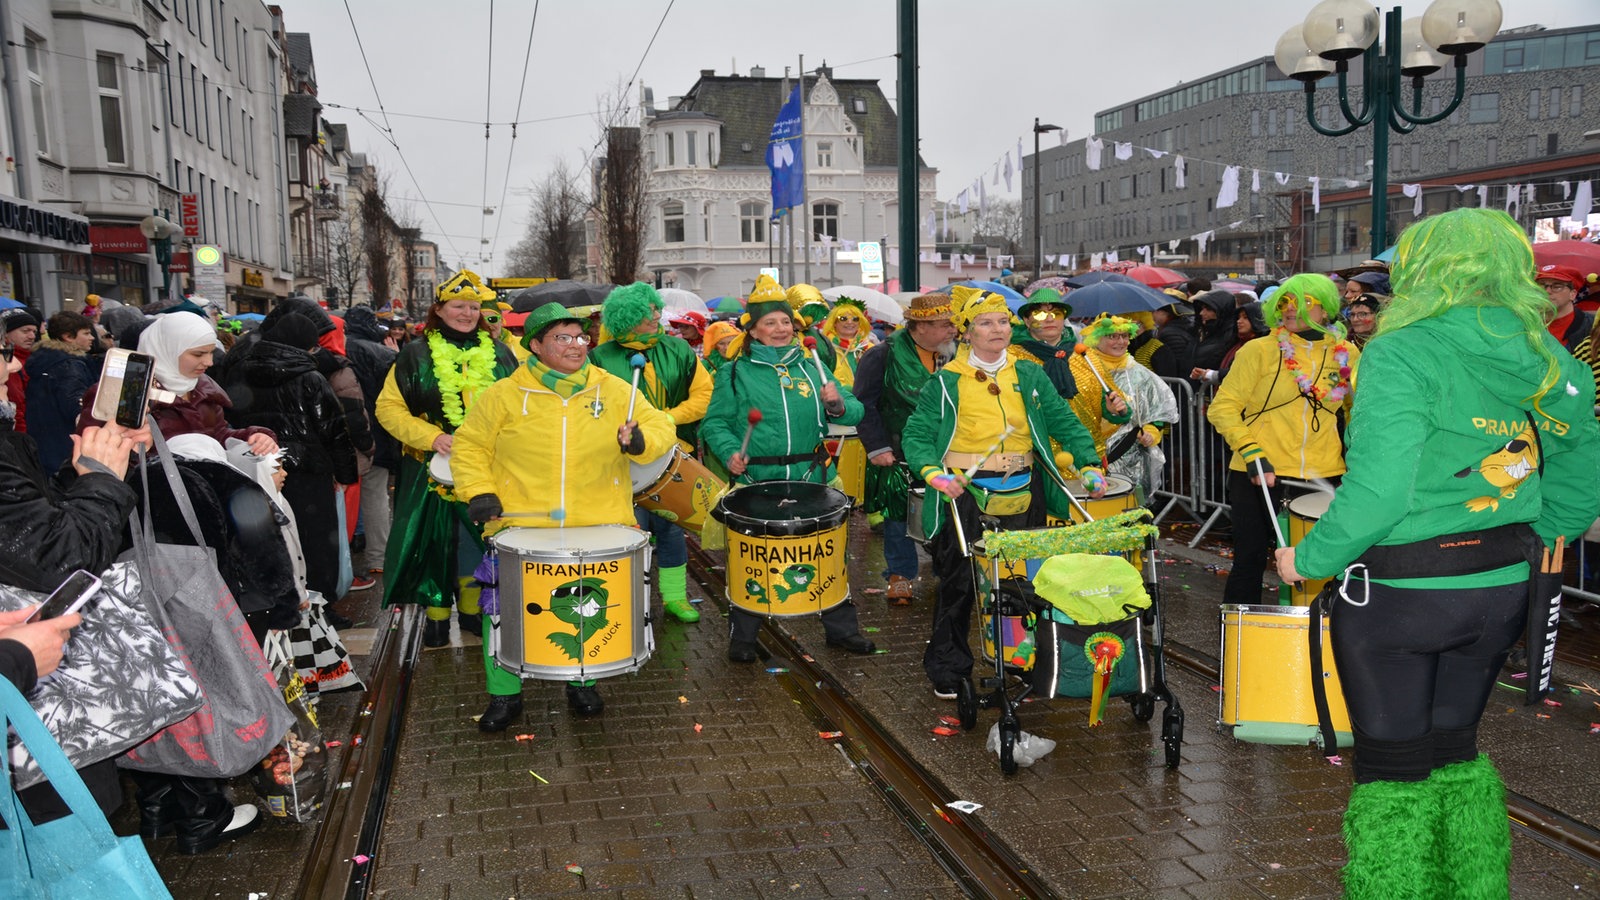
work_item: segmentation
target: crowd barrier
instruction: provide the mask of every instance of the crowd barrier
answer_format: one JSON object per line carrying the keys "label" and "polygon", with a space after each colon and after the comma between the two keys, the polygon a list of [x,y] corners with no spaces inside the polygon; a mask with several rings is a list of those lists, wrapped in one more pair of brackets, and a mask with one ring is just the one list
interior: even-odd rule
{"label": "crowd barrier", "polygon": [[[1206,411],[1216,391],[1216,384],[1202,384],[1198,389],[1186,378],[1162,378],[1178,399],[1179,418],[1161,443],[1167,457],[1161,487],[1153,491],[1149,503],[1156,513],[1154,521],[1159,525],[1175,512],[1180,512],[1200,526],[1187,546],[1197,547],[1219,520],[1231,513],[1226,494],[1229,449],[1206,417]],[[1572,549],[1573,564],[1568,566],[1563,589],[1564,597],[1600,604],[1600,594],[1583,589],[1585,574],[1598,547],[1579,540]],[[1592,562],[1600,570],[1600,559]]]}

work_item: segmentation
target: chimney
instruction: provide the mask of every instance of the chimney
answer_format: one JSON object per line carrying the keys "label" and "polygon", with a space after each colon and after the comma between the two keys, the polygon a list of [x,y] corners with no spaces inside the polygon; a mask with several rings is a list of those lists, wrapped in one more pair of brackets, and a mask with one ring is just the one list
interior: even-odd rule
{"label": "chimney", "polygon": [[760,66],[751,67],[750,74],[750,78],[766,78],[766,71],[764,67]]}
{"label": "chimney", "polygon": [[700,78],[707,78],[714,77],[715,73],[715,69],[702,69],[700,72]]}

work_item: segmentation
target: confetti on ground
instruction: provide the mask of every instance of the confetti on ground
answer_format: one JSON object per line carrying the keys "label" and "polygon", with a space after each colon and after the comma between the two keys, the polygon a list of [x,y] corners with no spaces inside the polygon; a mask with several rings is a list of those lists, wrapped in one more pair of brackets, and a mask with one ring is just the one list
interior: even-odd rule
{"label": "confetti on ground", "polygon": [[1539,719],[1543,719],[1547,720],[1552,718],[1551,714],[1540,713],[1536,713],[1535,716]]}
{"label": "confetti on ground", "polygon": [[1549,698],[1545,698],[1543,701],[1544,705],[1551,707],[1560,707],[1562,702]]}
{"label": "confetti on ground", "polygon": [[565,870],[569,873],[579,876],[583,876],[583,868],[576,864],[570,864],[570,863],[565,866]]}
{"label": "confetti on ground", "polygon": [[765,670],[770,674],[780,674],[787,673],[789,670],[783,667],[770,667]]}
{"label": "confetti on ground", "polygon": [[533,770],[529,770],[530,775],[540,782],[540,783],[548,785],[549,782]]}
{"label": "confetti on ground", "polygon": [[931,733],[935,735],[948,737],[955,736],[959,736],[960,732],[956,729],[943,724],[932,727]]}
{"label": "confetti on ground", "polygon": [[342,746],[342,742],[337,740],[325,740],[325,746],[330,748]]}
{"label": "confetti on ground", "polygon": [[1342,766],[1342,757],[1338,755],[1325,757],[1330,764],[1337,766]]}
{"label": "confetti on ground", "polygon": [[843,731],[819,731],[817,736],[821,739],[828,740],[837,739],[843,737]]}
{"label": "confetti on ground", "polygon": [[1515,680],[1526,679],[1527,675],[1526,671],[1521,673],[1514,673],[1511,677]]}
{"label": "confetti on ground", "polygon": [[1590,734],[1600,734],[1600,723],[1591,723],[1589,731]]}
{"label": "confetti on ground", "polygon": [[946,715],[941,715],[938,720],[943,724],[951,726],[959,726],[960,723],[957,717]]}
{"label": "confetti on ground", "polygon": [[861,630],[867,633],[879,633],[881,630],[881,628],[873,626],[874,627],[867,627]]}
{"label": "confetti on ground", "polygon": [[943,809],[936,805],[932,806],[934,812],[941,818],[948,823],[955,824],[949,816]]}
{"label": "confetti on ground", "polygon": [[691,598],[689,602],[692,604],[699,604],[704,602],[704,598]]}
{"label": "confetti on ground", "polygon": [[1211,688],[1214,692],[1220,693],[1223,689],[1221,685],[1212,685]]}
{"label": "confetti on ground", "polygon": [[874,650],[873,655],[886,655],[890,652],[888,649],[880,648]]}
{"label": "confetti on ground", "polygon": [[965,814],[971,814],[983,808],[982,805],[971,801],[961,800],[956,800],[945,805],[949,807]]}
{"label": "confetti on ground", "polygon": [[687,697],[681,694],[677,699],[680,704],[686,704],[689,702]]}
{"label": "confetti on ground", "polygon": [[695,723],[693,727],[695,732],[699,733],[703,732],[703,725],[700,723]]}
{"label": "confetti on ground", "polygon": [[884,593],[884,589],[880,588],[864,588],[862,593],[871,595]]}
{"label": "confetti on ground", "polygon": [[1274,862],[1268,864],[1270,869],[1277,870],[1282,868],[1282,864]]}
{"label": "confetti on ground", "polygon": [[522,734],[515,735],[515,740],[520,742],[523,741],[528,741],[535,740],[537,736],[531,733],[526,733]]}
{"label": "confetti on ground", "polygon": [[352,862],[358,865],[363,865],[370,861],[371,857],[365,854],[359,854],[351,857],[351,862]]}

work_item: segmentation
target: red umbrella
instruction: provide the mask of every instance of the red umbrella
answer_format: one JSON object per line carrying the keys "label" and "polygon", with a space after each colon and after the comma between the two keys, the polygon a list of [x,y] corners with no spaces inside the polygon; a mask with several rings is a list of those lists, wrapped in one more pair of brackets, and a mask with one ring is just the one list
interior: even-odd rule
{"label": "red umbrella", "polygon": [[1159,289],[1187,282],[1190,278],[1185,274],[1168,268],[1144,265],[1138,265],[1127,269],[1122,273],[1148,286]]}
{"label": "red umbrella", "polygon": [[1536,266],[1541,266],[1554,264],[1568,266],[1576,269],[1586,277],[1600,277],[1600,244],[1574,240],[1557,241],[1533,244],[1533,250]]}

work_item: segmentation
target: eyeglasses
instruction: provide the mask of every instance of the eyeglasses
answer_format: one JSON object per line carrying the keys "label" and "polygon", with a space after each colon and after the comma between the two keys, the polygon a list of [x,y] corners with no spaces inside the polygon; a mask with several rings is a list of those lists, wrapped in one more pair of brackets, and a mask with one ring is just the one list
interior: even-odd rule
{"label": "eyeglasses", "polygon": [[591,338],[586,334],[574,334],[562,333],[560,334],[551,335],[546,339],[559,347],[567,347],[575,343],[584,346],[591,344]]}
{"label": "eyeglasses", "polygon": [[1548,292],[1560,290],[1561,291],[1575,291],[1575,289],[1570,283],[1554,281],[1543,281],[1538,283]]}
{"label": "eyeglasses", "polygon": [[1348,313],[1348,317],[1353,320],[1358,319],[1372,319],[1376,317],[1376,314],[1372,312],[1357,312],[1353,311]]}

